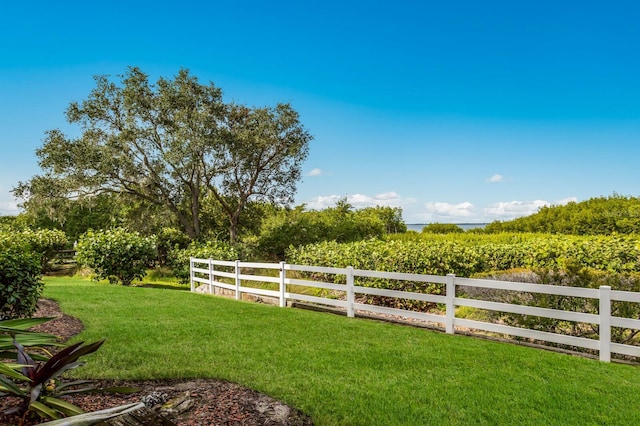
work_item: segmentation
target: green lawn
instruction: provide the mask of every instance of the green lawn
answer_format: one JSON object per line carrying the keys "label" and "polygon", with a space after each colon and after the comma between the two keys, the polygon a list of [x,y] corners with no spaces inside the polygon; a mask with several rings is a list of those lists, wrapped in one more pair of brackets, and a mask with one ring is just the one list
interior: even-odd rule
{"label": "green lawn", "polygon": [[66,277],[46,278],[45,296],[59,301],[63,311],[81,319],[87,327],[79,339],[92,341],[106,337],[107,342],[75,375],[93,378],[146,379],[155,378],[222,378],[256,389],[294,406],[309,414],[317,425],[527,424],[538,425],[639,424],[640,371],[638,367],[607,363],[530,348],[361,319],[350,319],[336,315],[243,302],[163,288],[119,287]]}

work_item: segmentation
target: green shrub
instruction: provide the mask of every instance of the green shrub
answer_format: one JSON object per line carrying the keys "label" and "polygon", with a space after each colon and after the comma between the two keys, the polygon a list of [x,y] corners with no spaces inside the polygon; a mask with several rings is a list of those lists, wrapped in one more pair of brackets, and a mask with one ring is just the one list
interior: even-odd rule
{"label": "green shrub", "polygon": [[461,243],[453,241],[428,242],[422,241],[396,241],[368,240],[349,243],[325,242],[294,248],[290,248],[287,252],[287,262],[295,264],[340,267],[352,266],[357,269],[425,274],[445,275],[449,273],[455,273],[460,276],[466,276],[483,270],[484,264],[479,254],[473,248]]}
{"label": "green shrub", "polygon": [[46,271],[48,262],[55,257],[58,251],[62,249],[68,244],[68,240],[66,236],[62,231],[47,229],[31,229],[27,227],[0,227],[0,234],[5,241],[10,241],[16,244],[28,246],[30,251],[39,257],[42,272]]}
{"label": "green shrub", "polygon": [[[534,283],[544,285],[565,286],[597,289],[601,286],[609,286],[614,290],[640,292],[640,274],[636,273],[624,274],[584,268],[569,262],[562,268],[527,270],[523,269],[481,274],[481,278],[506,281]],[[546,294],[466,287],[459,290],[467,297],[505,303],[594,314],[599,314],[599,303],[596,299]],[[490,311],[486,311],[490,321],[497,322],[513,326],[594,339],[598,338],[598,325],[527,315]],[[613,301],[611,315],[634,319],[640,317],[640,307],[638,303]],[[621,327],[611,327],[611,342],[638,345],[640,341],[637,331]]]}
{"label": "green shrub", "polygon": [[401,220],[401,209],[380,207],[355,210],[345,200],[341,200],[333,207],[318,211],[306,211],[303,205],[291,210],[282,210],[264,220],[256,244],[258,256],[264,259],[273,260],[284,260],[286,250],[290,247],[296,247],[323,241],[350,242],[374,238],[381,238],[388,232],[396,232],[406,230],[406,226]]}
{"label": "green shrub", "polygon": [[[36,416],[42,419],[55,420],[84,413],[82,409],[62,398],[68,395],[76,394],[104,392],[131,393],[139,391],[139,389],[124,387],[97,389],[90,385],[90,380],[65,380],[61,377],[68,371],[84,364],[79,358],[94,352],[103,344],[104,340],[88,344],[80,342],[60,349],[53,355],[42,347],[57,345],[55,335],[28,331],[31,327],[44,323],[52,318],[29,318],[18,320],[0,320],[0,351],[4,357],[0,365],[0,398],[4,397],[14,399],[3,412],[4,415],[18,417],[20,425],[37,421]],[[69,420],[68,424],[94,424],[92,423]],[[13,359],[17,362],[5,362]]]}
{"label": "green shrub", "polygon": [[[374,240],[349,243],[325,242],[298,247],[290,247],[287,252],[287,262],[295,264],[336,267],[352,266],[357,269],[439,275],[452,273],[465,278],[479,273],[510,270],[514,268],[560,270],[565,270],[571,265],[600,272],[602,277],[629,276],[640,271],[640,242],[636,236],[580,236],[533,234],[507,234],[489,235],[465,234],[424,234],[386,238],[386,241]],[[440,294],[442,287],[428,284],[415,284],[410,282],[366,279],[360,285],[399,290],[426,292]],[[332,276],[317,276],[323,280],[334,280],[339,278]],[[417,304],[409,303],[413,309]]]}
{"label": "green shrub", "polygon": [[54,258],[58,252],[64,248],[69,243],[65,233],[59,230],[47,229],[40,229],[34,230],[28,229],[24,229],[21,233],[22,236],[31,247],[32,250],[40,256],[40,260],[42,271],[46,272],[48,262]]}
{"label": "green shrub", "polygon": [[197,242],[193,242],[185,249],[171,250],[169,258],[169,263],[173,270],[175,276],[182,283],[188,283],[190,276],[190,257],[193,257],[205,259],[226,260],[230,261],[239,259],[239,254],[236,248],[225,242],[212,240],[205,243]]}
{"label": "green shrub", "polygon": [[141,279],[145,276],[147,267],[151,265],[157,256],[155,238],[141,236],[136,232],[130,232],[121,228],[111,230],[94,232],[90,230],[81,237],[76,248],[78,263],[92,268],[98,279],[108,279],[110,283],[114,284],[119,282],[124,285],[130,285],[134,279]]}
{"label": "green shrub", "polygon": [[38,300],[41,294],[43,286],[41,279],[41,268],[39,255],[31,250],[30,245],[23,241],[19,241],[7,234],[0,234],[0,319],[6,319],[21,318],[30,316],[35,312]]}
{"label": "green shrub", "polygon": [[485,233],[520,232],[543,232],[557,234],[590,235],[609,235],[613,233],[626,234],[637,234],[640,230],[640,198],[619,195],[614,193],[612,196],[592,198],[578,203],[570,202],[565,205],[544,206],[539,209],[537,213],[503,222],[496,221],[487,225],[484,230]]}
{"label": "green shrub", "polygon": [[184,232],[172,227],[163,227],[156,235],[158,255],[158,264],[161,266],[165,266],[169,263],[170,252],[173,250],[185,249],[189,245],[191,240],[189,238]]}
{"label": "green shrub", "polygon": [[[290,248],[287,253],[287,262],[294,264],[339,267],[352,266],[357,269],[436,275],[445,275],[449,273],[455,273],[461,276],[468,276],[482,269],[482,261],[475,252],[462,244],[451,242],[443,242],[436,244],[426,244],[420,241],[392,241],[370,240],[343,244],[332,242],[325,242],[297,248]],[[437,284],[399,280],[376,279],[357,277],[356,284],[362,286],[432,294],[442,294],[444,290],[443,285]],[[372,297],[367,298],[369,302],[391,307],[423,311],[434,305],[429,303],[393,298]],[[342,277],[317,274],[313,277],[325,281],[340,281]]]}
{"label": "green shrub", "polygon": [[455,224],[431,223],[422,228],[423,233],[445,234],[454,233],[463,233],[464,231],[462,228]]}

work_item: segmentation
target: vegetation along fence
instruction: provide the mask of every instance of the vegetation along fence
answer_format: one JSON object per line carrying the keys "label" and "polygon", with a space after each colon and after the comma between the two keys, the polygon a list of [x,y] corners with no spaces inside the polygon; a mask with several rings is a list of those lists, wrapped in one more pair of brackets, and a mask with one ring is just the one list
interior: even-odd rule
{"label": "vegetation along fence", "polygon": [[[611,290],[610,286],[602,286],[597,289],[479,279],[462,278],[451,274],[444,276],[360,270],[350,267],[342,268],[294,265],[284,263],[259,263],[190,258],[190,276],[191,290],[195,292],[196,282],[211,293],[216,293],[220,289],[225,289],[234,293],[237,300],[242,300],[242,293],[277,298],[281,307],[286,307],[288,301],[301,301],[344,309],[349,317],[354,317],[356,313],[379,314],[404,317],[439,324],[450,334],[454,334],[457,329],[473,329],[598,351],[600,361],[610,361],[612,353],[640,358],[640,347],[611,341],[611,328],[616,327],[630,329],[635,335],[640,329],[640,320],[613,316],[611,312],[612,302],[640,303],[640,293],[635,292]],[[598,339],[580,337],[477,320],[456,317],[456,307],[466,307],[512,314],[517,314],[594,325],[598,331]],[[482,300],[482,292],[477,289],[492,291],[500,290],[588,299],[599,305],[598,314],[580,312]],[[427,302],[438,306],[437,313],[419,312],[374,304],[381,298]],[[415,283],[415,291],[400,291],[374,287],[377,283],[390,280]],[[470,297],[463,297],[466,289],[474,289]],[[420,291],[427,288],[429,293]]]}

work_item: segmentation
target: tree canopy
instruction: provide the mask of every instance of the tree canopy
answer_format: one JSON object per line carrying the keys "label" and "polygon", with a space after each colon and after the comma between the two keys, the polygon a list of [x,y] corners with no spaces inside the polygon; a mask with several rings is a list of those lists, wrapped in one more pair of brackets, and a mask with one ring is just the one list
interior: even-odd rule
{"label": "tree canopy", "polygon": [[628,234],[640,232],[640,198],[614,194],[608,197],[595,197],[578,203],[572,202],[565,205],[547,206],[540,208],[538,212],[532,215],[503,222],[498,221],[488,224],[483,231],[488,233],[507,232],[537,232],[582,235],[605,235],[613,233]]}
{"label": "tree canopy", "polygon": [[301,175],[301,167],[308,154],[308,144],[313,139],[300,122],[299,115],[288,103],[278,104],[274,107],[253,108],[223,101],[221,90],[212,83],[204,86],[184,68],[172,79],[160,78],[154,85],[139,68],[131,67],[115,81],[107,76],[95,77],[96,86],[84,101],[71,103],[66,112],[67,122],[81,126],[81,135],[73,139],[57,129],[47,131],[43,146],[36,151],[43,173],[14,187],[14,194],[25,201],[26,209],[38,209],[68,200],[81,200],[107,193],[116,194],[168,210],[186,234],[195,239],[201,236],[201,202],[206,197],[214,198],[219,204],[226,217],[231,241],[235,241],[242,212],[250,201],[266,201],[284,205],[291,202]]}

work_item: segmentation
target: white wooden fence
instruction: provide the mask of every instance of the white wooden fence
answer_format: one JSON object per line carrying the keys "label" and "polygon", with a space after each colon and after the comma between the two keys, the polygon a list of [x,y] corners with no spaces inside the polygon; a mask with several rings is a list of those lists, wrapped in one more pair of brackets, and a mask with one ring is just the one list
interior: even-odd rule
{"label": "white wooden fence", "polygon": [[[611,301],[640,303],[640,293],[613,290],[608,286],[602,286],[598,289],[581,288],[479,279],[460,278],[452,274],[443,276],[361,270],[350,267],[342,268],[293,265],[284,263],[261,263],[190,258],[190,273],[191,291],[195,290],[196,283],[208,286],[209,292],[213,293],[216,287],[234,291],[236,299],[240,300],[243,293],[278,298],[280,307],[285,307],[288,300],[309,302],[345,309],[348,317],[354,317],[357,312],[393,315],[441,324],[449,334],[454,334],[457,327],[461,327],[567,345],[599,351],[600,361],[610,361],[612,353],[640,357],[640,347],[611,342],[611,327],[620,327],[640,331],[640,320],[611,316]],[[596,324],[600,328],[598,340],[455,317],[455,309],[458,305],[494,311],[536,316],[580,323]],[[463,286],[584,298],[599,300],[599,314],[594,314],[504,303],[455,296],[457,286]],[[445,288],[445,295],[436,295],[359,286],[354,284],[354,277],[363,277],[440,284]],[[361,303],[356,303],[355,294],[397,298],[436,303],[446,307],[444,316]],[[287,278],[287,271],[340,275],[345,276],[345,284],[338,284],[307,279]],[[292,292],[292,286],[311,287],[341,292],[347,297],[337,299],[314,296]],[[244,270],[272,269],[279,270],[278,276],[264,276],[240,273]],[[245,286],[242,282],[278,283],[278,291]],[[230,278],[234,284],[222,283],[219,278]]]}

